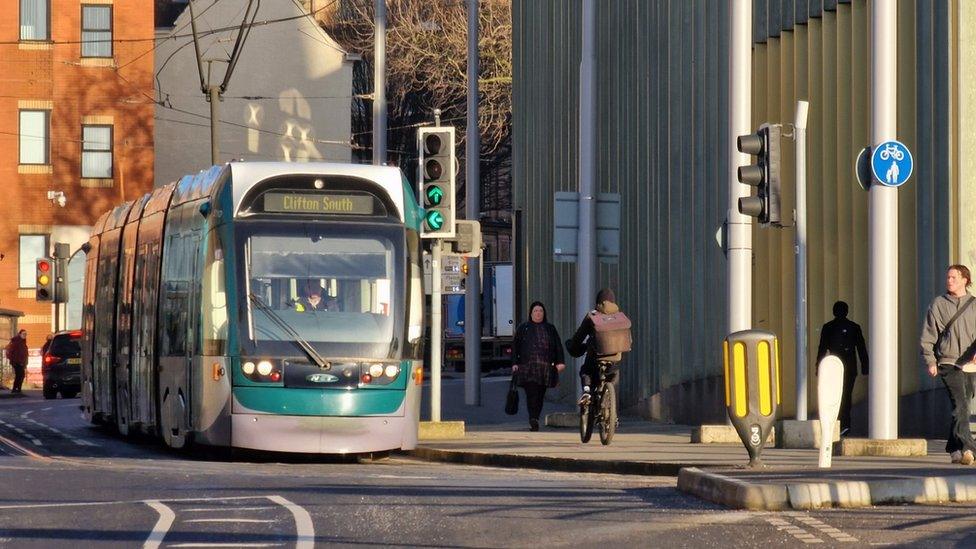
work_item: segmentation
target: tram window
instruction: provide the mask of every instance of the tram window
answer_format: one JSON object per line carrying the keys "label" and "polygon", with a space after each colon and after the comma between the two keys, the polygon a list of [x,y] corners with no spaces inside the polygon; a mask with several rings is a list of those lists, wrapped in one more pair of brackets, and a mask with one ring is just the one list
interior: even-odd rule
{"label": "tram window", "polygon": [[224,277],[224,262],[219,238],[216,231],[211,231],[210,235],[207,240],[207,256],[203,271],[201,298],[202,312],[202,323],[201,330],[202,342],[201,354],[211,356],[225,354],[228,318]]}
{"label": "tram window", "polygon": [[[273,310],[303,337],[311,341],[358,343],[390,342],[393,337],[393,288],[395,251],[392,242],[384,238],[362,237],[325,237],[314,239],[295,236],[255,236],[250,238],[250,288],[252,293]],[[251,310],[256,340],[276,340],[289,338],[274,321],[252,306]]]}

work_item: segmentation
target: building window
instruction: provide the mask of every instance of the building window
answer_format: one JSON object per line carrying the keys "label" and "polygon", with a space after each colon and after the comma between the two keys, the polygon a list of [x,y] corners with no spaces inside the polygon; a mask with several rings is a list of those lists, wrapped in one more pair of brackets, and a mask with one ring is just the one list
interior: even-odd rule
{"label": "building window", "polygon": [[20,147],[19,164],[27,164],[44,165],[49,164],[49,131],[50,111],[44,110],[21,110],[19,134],[20,140]]}
{"label": "building window", "polygon": [[81,178],[112,178],[113,165],[112,144],[112,126],[102,125],[84,125],[83,129],[82,162]]}
{"label": "building window", "polygon": [[42,258],[48,255],[48,235],[27,234],[20,235],[19,242],[19,286],[22,288],[36,288],[36,282],[35,277],[36,261],[38,258]]}
{"label": "building window", "polygon": [[82,5],[82,34],[81,57],[112,58],[112,7],[103,5]]}
{"label": "building window", "polygon": [[50,37],[49,32],[49,0],[20,0],[20,40],[25,41],[48,41]]}

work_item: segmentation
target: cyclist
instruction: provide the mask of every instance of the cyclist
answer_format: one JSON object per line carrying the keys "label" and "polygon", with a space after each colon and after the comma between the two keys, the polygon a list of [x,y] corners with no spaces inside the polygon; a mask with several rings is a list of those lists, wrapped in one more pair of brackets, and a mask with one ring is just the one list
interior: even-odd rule
{"label": "cyclist", "polygon": [[599,355],[596,350],[596,343],[594,319],[595,315],[609,315],[620,312],[613,290],[609,288],[604,288],[599,291],[596,298],[596,308],[584,317],[572,338],[566,341],[566,348],[573,357],[578,357],[586,353],[586,357],[583,365],[580,370],[581,383],[583,391],[579,401],[579,405],[585,405],[589,403],[591,398],[591,387],[599,381],[599,363],[604,362],[610,363],[606,370],[607,378],[616,385],[617,362],[621,361],[622,353]]}

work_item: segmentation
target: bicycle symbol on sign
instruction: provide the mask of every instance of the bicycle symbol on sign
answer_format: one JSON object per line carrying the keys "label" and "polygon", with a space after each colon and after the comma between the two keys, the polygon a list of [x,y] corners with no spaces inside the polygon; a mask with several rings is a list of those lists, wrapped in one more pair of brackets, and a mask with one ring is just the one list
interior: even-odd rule
{"label": "bicycle symbol on sign", "polygon": [[904,157],[904,153],[898,146],[894,144],[888,143],[885,147],[879,154],[881,160],[888,160],[892,158],[896,161],[902,161]]}

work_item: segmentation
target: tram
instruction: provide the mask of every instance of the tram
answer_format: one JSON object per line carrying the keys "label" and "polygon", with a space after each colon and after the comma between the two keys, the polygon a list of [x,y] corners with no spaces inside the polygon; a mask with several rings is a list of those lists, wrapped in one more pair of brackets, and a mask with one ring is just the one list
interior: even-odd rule
{"label": "tram", "polygon": [[97,222],[88,241],[83,313],[82,390],[84,416],[93,423],[114,424],[123,435],[139,432],[157,436],[177,449],[190,443],[284,452],[350,454],[414,448],[417,440],[422,374],[423,278],[419,230],[422,214],[407,180],[397,168],[323,163],[232,162],[182,179],[108,211]]}

